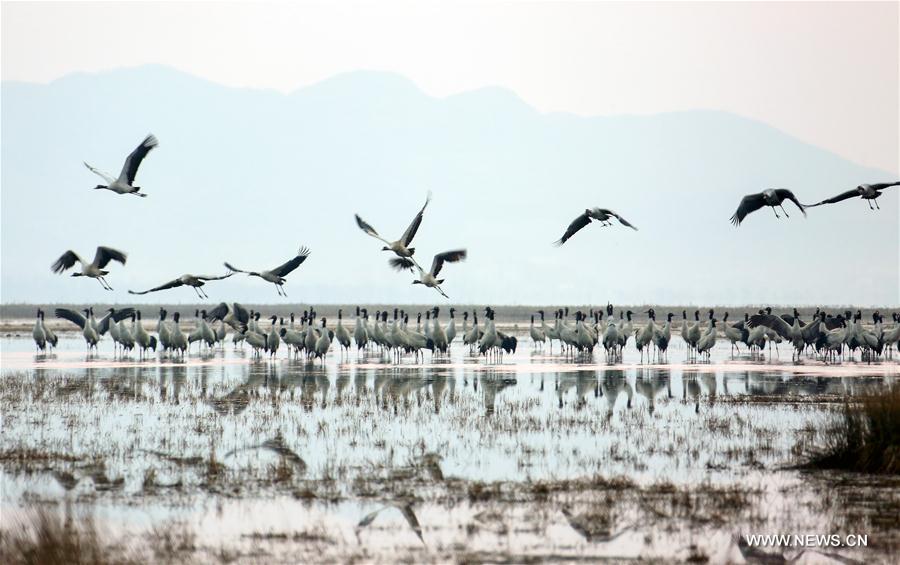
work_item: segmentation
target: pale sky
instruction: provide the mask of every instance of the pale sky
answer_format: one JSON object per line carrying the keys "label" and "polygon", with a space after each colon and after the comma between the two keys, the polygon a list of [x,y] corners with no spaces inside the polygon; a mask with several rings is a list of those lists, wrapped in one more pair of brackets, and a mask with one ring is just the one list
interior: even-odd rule
{"label": "pale sky", "polygon": [[596,3],[538,2],[447,3],[415,2],[239,3],[2,3],[2,79],[43,83],[77,71],[93,72],[149,63],[162,63],[224,85],[289,91],[349,70],[389,70],[407,76],[432,96],[444,96],[485,86],[504,86],[541,111],[590,115],[643,114],[692,109],[722,110],[758,120],[863,165],[898,173],[898,65],[898,3]]}

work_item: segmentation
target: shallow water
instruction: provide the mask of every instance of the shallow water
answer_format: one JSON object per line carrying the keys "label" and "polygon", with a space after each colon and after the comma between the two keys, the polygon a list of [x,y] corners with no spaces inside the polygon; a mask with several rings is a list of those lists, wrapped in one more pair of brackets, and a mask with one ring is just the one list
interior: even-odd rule
{"label": "shallow water", "polygon": [[[290,560],[298,555],[387,560],[398,550],[419,562],[467,556],[475,561],[499,556],[556,558],[613,556],[685,559],[697,552],[720,561],[735,552],[734,534],[769,532],[856,533],[852,527],[878,528],[884,514],[900,508],[900,484],[878,482],[868,487],[880,506],[865,498],[837,507],[822,502],[838,475],[785,470],[805,448],[815,446],[845,397],[879,390],[896,380],[896,362],[824,364],[808,358],[793,364],[789,348],[766,359],[732,358],[727,346],[716,347],[710,363],[686,363],[674,337],[668,363],[643,364],[631,347],[620,364],[607,364],[603,353],[575,361],[521,344],[517,353],[495,362],[472,356],[458,343],[449,358],[396,364],[378,354],[331,353],[324,364],[290,359],[283,347],[276,359],[255,358],[249,350],[222,349],[188,355],[185,360],[114,358],[109,340],[101,344],[101,354],[86,357],[81,336],[63,335],[53,356],[35,355],[30,339],[0,340],[2,502],[5,509],[31,509],[37,504],[75,503],[70,512],[91,512],[110,536],[138,536],[151,548],[160,529],[174,523],[196,535],[195,549],[180,557],[208,560],[220,549],[248,559]],[[615,509],[604,535],[586,539],[572,524],[573,517],[600,508]],[[887,557],[898,550],[895,522],[879,529],[880,550],[844,550],[849,555]],[[368,513],[386,507],[369,526],[356,527]],[[407,506],[421,526],[421,541],[409,524]]]}

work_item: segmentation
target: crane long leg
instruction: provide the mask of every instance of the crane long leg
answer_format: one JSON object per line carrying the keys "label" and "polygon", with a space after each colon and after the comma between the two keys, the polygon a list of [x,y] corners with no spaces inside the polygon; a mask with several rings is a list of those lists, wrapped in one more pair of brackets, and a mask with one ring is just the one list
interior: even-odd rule
{"label": "crane long leg", "polygon": [[875,205],[878,210],[880,210],[880,205],[878,203],[877,198],[875,199],[873,199]]}
{"label": "crane long leg", "polygon": [[786,218],[789,218],[789,216],[786,211],[783,207],[783,205],[779,204],[779,206],[784,214]]}
{"label": "crane long leg", "polygon": [[772,208],[774,215],[775,213],[776,218],[780,218],[780,217],[777,213],[777,211],[773,205]]}

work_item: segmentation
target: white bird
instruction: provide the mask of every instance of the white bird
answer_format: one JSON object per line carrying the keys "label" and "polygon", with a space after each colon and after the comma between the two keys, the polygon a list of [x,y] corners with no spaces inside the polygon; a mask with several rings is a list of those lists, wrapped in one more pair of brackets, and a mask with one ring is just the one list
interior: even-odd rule
{"label": "white bird", "polygon": [[422,208],[414,218],[399,240],[391,242],[380,236],[374,228],[362,219],[359,215],[355,215],[356,222],[359,228],[368,235],[377,239],[386,244],[381,251],[393,251],[398,257],[405,258],[411,258],[415,252],[415,248],[409,247],[421,224],[424,212],[430,202],[431,196],[430,191]]}
{"label": "white bird", "polygon": [[310,253],[309,249],[305,247],[301,247],[298,251],[296,256],[281,265],[270,270],[258,271],[247,271],[239,269],[226,262],[223,264],[231,271],[245,273],[249,276],[256,276],[268,282],[274,283],[279,294],[286,297],[286,293],[283,289],[283,285],[286,281],[285,277],[293,271],[306,260]]}
{"label": "white bird", "polygon": [[108,271],[104,269],[112,259],[125,265],[127,257],[126,253],[104,246],[99,246],[92,262],[88,263],[83,260],[72,250],[67,251],[51,266],[51,270],[55,273],[59,274],[75,265],[76,262],[81,264],[81,273],[72,273],[71,276],[76,277],[84,276],[96,279],[107,290],[113,290],[105,279]]}
{"label": "white bird", "polygon": [[592,219],[600,222],[602,227],[607,227],[612,225],[609,220],[614,217],[623,225],[631,228],[637,231],[637,228],[612,210],[596,207],[585,209],[584,213],[577,217],[571,222],[566,231],[561,238],[553,244],[557,246],[561,246],[580,230],[591,223]]}
{"label": "white bird", "polygon": [[185,285],[193,287],[195,291],[200,298],[208,298],[208,296],[202,288],[207,281],[222,280],[228,278],[235,273],[231,272],[221,276],[197,275],[185,274],[173,280],[151,289],[139,292],[137,291],[128,290],[128,294],[138,295],[142,295],[163,290],[180,287]]}
{"label": "white bird", "polygon": [[434,288],[445,298],[449,298],[439,286],[446,280],[437,278],[445,262],[454,263],[466,259],[468,252],[464,249],[459,249],[436,254],[433,259],[431,269],[427,272],[422,269],[414,259],[399,257],[391,259],[389,262],[396,270],[411,270],[415,267],[419,273],[419,279],[413,281],[412,284],[421,284],[427,287]]}
{"label": "white bird", "polygon": [[146,197],[146,193],[140,193],[140,187],[133,184],[139,167],[142,161],[151,150],[158,146],[158,139],[150,133],[142,142],[126,159],[121,172],[117,179],[108,174],[97,169],[85,162],[84,164],[88,169],[102,178],[107,182],[107,185],[98,185],[93,188],[97,189],[106,189],[121,194],[131,194],[142,197]]}

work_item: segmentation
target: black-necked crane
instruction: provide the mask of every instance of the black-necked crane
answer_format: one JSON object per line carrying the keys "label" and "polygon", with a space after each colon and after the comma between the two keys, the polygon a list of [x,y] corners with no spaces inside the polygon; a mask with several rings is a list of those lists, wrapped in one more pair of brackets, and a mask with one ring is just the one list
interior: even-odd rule
{"label": "black-necked crane", "polygon": [[353,338],[358,350],[358,351],[366,348],[369,340],[369,332],[363,317],[361,317],[360,313],[366,311],[358,306],[356,308],[356,317]]}
{"label": "black-necked crane", "polygon": [[415,248],[409,247],[421,224],[425,210],[430,202],[431,194],[429,191],[424,205],[398,240],[391,242],[379,235],[377,231],[369,224],[362,219],[359,215],[355,215],[356,222],[359,228],[368,235],[381,241],[386,244],[381,251],[391,251],[401,258],[411,258],[415,252]]}
{"label": "black-necked crane", "polygon": [[330,347],[331,341],[331,334],[326,326],[326,318],[322,316],[321,321],[322,324],[320,334],[314,346],[314,353],[317,358],[321,358],[323,363],[324,363],[326,355]]}
{"label": "black-necked crane", "polygon": [[226,302],[221,302],[214,308],[207,312],[206,320],[209,322],[221,321],[239,333],[245,332],[250,321],[250,312],[239,303],[233,303],[230,307]]}
{"label": "black-necked crane", "polygon": [[724,336],[728,339],[731,344],[731,354],[733,357],[735,349],[740,356],[740,350],[737,344],[739,342],[746,341],[748,337],[748,330],[743,327],[744,326],[739,327],[735,324],[729,324],[728,322],[729,312],[725,312],[722,322]]}
{"label": "black-necked crane", "polygon": [[631,228],[637,231],[636,227],[612,210],[596,207],[585,209],[584,213],[575,218],[570,224],[561,238],[553,244],[560,247],[580,230],[595,220],[600,222],[601,227],[607,227],[612,225],[610,219],[615,218],[623,225]]}
{"label": "black-necked crane", "polygon": [[283,326],[279,331],[282,340],[287,346],[290,354],[292,349],[294,355],[298,355],[304,347],[305,339],[305,333],[302,329],[302,326],[306,324],[305,316],[302,320],[301,329],[300,331],[292,327],[284,328]]}
{"label": "black-necked crane", "polygon": [[68,320],[74,323],[83,330],[83,336],[88,346],[89,350],[96,347],[102,335],[109,331],[111,323],[115,323],[129,316],[134,312],[134,308],[126,308],[119,310],[112,309],[102,318],[98,321],[95,320],[96,324],[92,323],[93,317],[92,309],[90,308],[83,310],[84,315],[74,310],[63,308],[56,308],[54,312],[56,317]]}
{"label": "black-necked crane", "polygon": [[271,357],[274,357],[277,353],[278,348],[281,340],[278,332],[276,326],[278,319],[277,315],[273,315],[269,318],[271,321],[271,325],[268,333],[266,336],[266,347],[267,351]]}
{"label": "black-necked crane", "polygon": [[884,344],[888,351],[888,356],[889,354],[892,358],[893,348],[898,346],[900,343],[900,318],[897,313],[893,313],[892,318],[894,325],[892,329],[885,330],[883,336]]}
{"label": "black-necked crane", "polygon": [[310,250],[305,247],[301,247],[295,256],[281,265],[270,270],[256,271],[248,271],[239,269],[225,261],[224,265],[231,271],[248,274],[248,276],[255,276],[260,278],[275,285],[279,295],[287,297],[287,293],[283,290],[283,286],[286,281],[285,277],[292,272],[302,264],[310,254]]}
{"label": "black-necked crane", "polygon": [[455,308],[449,308],[450,321],[446,329],[446,333],[448,345],[448,347],[451,346],[457,334],[455,319]]}
{"label": "black-necked crane", "polygon": [[182,357],[183,357],[188,348],[188,344],[187,335],[181,330],[180,323],[180,313],[176,311],[173,315],[173,323],[170,329],[171,348],[174,350],[179,351]]}
{"label": "black-necked crane", "polygon": [[431,335],[429,336],[433,343],[434,350],[444,355],[448,354],[449,350],[449,343],[446,331],[441,327],[439,319],[439,307],[435,306],[432,310],[433,318],[433,326],[431,330]]}
{"label": "black-necked crane", "polygon": [[136,311],[136,320],[133,321],[133,326],[132,333],[139,350],[140,356],[143,357],[146,353],[147,349],[151,349],[155,352],[157,343],[157,339],[155,336],[151,336],[143,327],[141,317],[142,315],[140,311]]}
{"label": "black-necked crane", "polygon": [[32,335],[38,352],[45,352],[47,347],[47,337],[43,323],[43,312],[39,307],[37,310],[35,323],[33,328]]}
{"label": "black-necked crane", "polygon": [[620,328],[616,325],[614,316],[609,316],[607,320],[607,327],[603,334],[603,345],[606,351],[607,358],[616,358],[620,341]]}
{"label": "black-necked crane", "polygon": [[260,351],[266,351],[268,341],[266,335],[253,331],[248,329],[244,336],[246,343],[250,345],[255,355],[257,356],[261,355]]}
{"label": "black-necked crane", "polygon": [[546,336],[544,332],[538,327],[534,326],[534,315],[531,315],[531,319],[529,333],[533,343],[535,347],[540,344],[542,348],[546,340]]}
{"label": "black-necked crane", "polygon": [[427,287],[434,288],[445,298],[449,298],[439,286],[443,283],[445,279],[438,279],[437,277],[441,271],[444,263],[453,263],[463,261],[467,256],[467,251],[464,249],[458,249],[435,254],[430,270],[426,272],[411,258],[396,257],[390,260],[391,266],[400,271],[417,269],[419,273],[419,278],[413,281],[412,284],[421,284]]}
{"label": "black-necked crane", "polygon": [[[890,182],[888,183],[862,184],[853,189],[849,190],[838,195],[821,201],[807,207],[813,207],[840,202],[849,199],[857,197],[867,201],[870,209],[880,209],[877,200],[881,195],[882,191],[886,188],[894,186],[900,186],[900,182]],[[874,201],[875,208],[871,205]]]}
{"label": "black-necked crane", "polygon": [[667,318],[665,324],[654,332],[653,341],[657,349],[657,357],[661,362],[663,356],[667,362],[667,351],[671,338],[671,325],[674,314],[670,312],[671,313],[667,313]]}
{"label": "black-necked crane", "polygon": [[185,274],[173,280],[156,287],[143,291],[136,291],[128,290],[128,294],[139,295],[144,295],[150,293],[184,286],[188,286],[192,287],[200,298],[209,298],[202,288],[208,281],[222,280],[228,278],[234,274],[234,272],[230,272],[221,276],[199,275]]}
{"label": "black-necked crane", "polygon": [[139,167],[142,161],[151,150],[158,146],[158,139],[150,133],[141,143],[126,159],[122,169],[118,178],[114,178],[110,175],[99,170],[84,162],[84,165],[92,172],[104,179],[108,185],[98,185],[93,188],[98,189],[104,189],[112,191],[118,194],[130,194],[146,198],[146,194],[140,192],[140,187],[134,185],[135,178]]}
{"label": "black-necked crane", "polygon": [[714,317],[710,317],[707,329],[701,337],[697,345],[697,350],[699,355],[706,354],[707,360],[708,362],[710,360],[711,350],[715,346],[717,338],[716,321]]}
{"label": "black-necked crane", "polygon": [[642,328],[635,329],[635,342],[637,347],[641,354],[641,362],[643,363],[644,350],[645,346],[648,350],[648,360],[652,360],[651,355],[650,346],[653,342],[653,337],[656,331],[655,320],[655,312],[652,308],[647,311],[648,317],[648,323]]}
{"label": "black-necked crane", "polygon": [[344,327],[342,319],[342,309],[338,309],[338,321],[334,331],[334,335],[338,342],[341,349],[341,354],[345,351],[349,353],[351,342],[351,338],[349,332],[346,327]]}
{"label": "black-necked crane", "polygon": [[72,273],[72,277],[79,277],[83,276],[96,279],[107,290],[113,290],[104,277],[109,273],[104,268],[113,260],[125,265],[127,257],[125,253],[109,247],[103,246],[99,246],[96,251],[95,256],[92,262],[88,263],[83,260],[72,250],[67,251],[51,265],[51,270],[55,273],[59,274],[74,266],[76,262],[81,264],[81,273]]}
{"label": "black-necked crane", "polygon": [[780,316],[771,314],[771,308],[767,308],[767,312],[763,314],[757,314],[750,317],[747,325],[751,328],[759,326],[764,326],[775,333],[781,338],[790,340],[793,346],[793,351],[792,360],[799,359],[806,345],[802,331],[801,322],[797,310],[794,308],[794,315],[790,317],[792,323],[788,323],[784,316]]}
{"label": "black-necked crane", "polygon": [[163,353],[167,352],[171,349],[172,345],[170,328],[168,323],[166,320],[167,312],[164,308],[160,308],[158,321],[157,324],[157,333],[159,338],[159,342],[163,349]]}
{"label": "black-necked crane", "polygon": [[[129,327],[124,319],[118,323],[118,340],[122,348],[122,353],[130,352],[134,349],[135,343],[134,337]],[[132,326],[133,326],[136,316],[133,312],[131,318]]]}
{"label": "black-necked crane", "polygon": [[793,202],[806,217],[805,206],[799,202],[791,190],[780,188],[778,189],[767,189],[762,192],[744,196],[741,201],[736,211],[730,220],[736,227],[740,225],[747,215],[760,209],[767,206],[771,207],[777,219],[779,217],[775,208],[779,206],[787,219],[789,216],[782,206],[784,201],[789,200]]}
{"label": "black-necked crane", "polygon": [[45,312],[41,310],[40,318],[41,326],[44,332],[47,344],[51,349],[56,347],[58,343],[58,337],[45,323]]}

